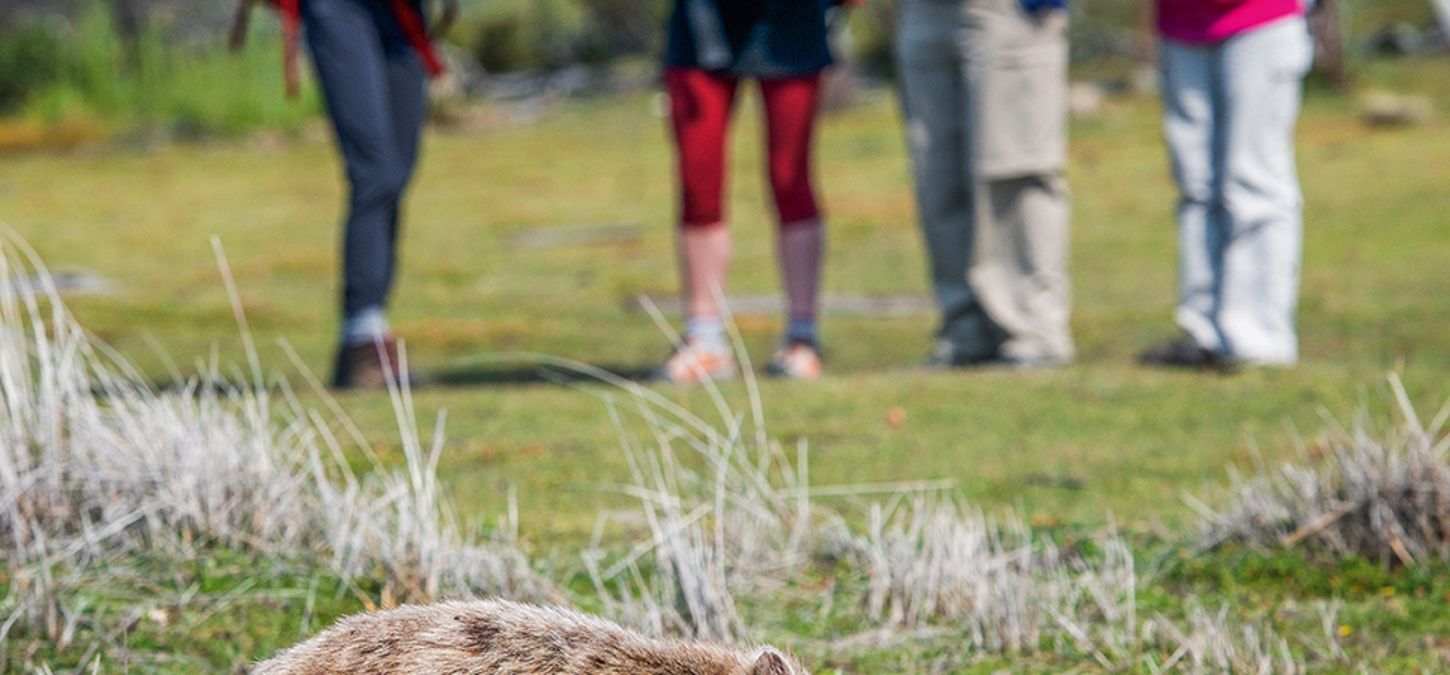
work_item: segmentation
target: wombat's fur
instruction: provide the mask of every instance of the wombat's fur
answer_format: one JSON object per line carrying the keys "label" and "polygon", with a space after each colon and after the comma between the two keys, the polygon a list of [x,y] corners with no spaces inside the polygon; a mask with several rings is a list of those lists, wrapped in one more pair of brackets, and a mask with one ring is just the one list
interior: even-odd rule
{"label": "wombat's fur", "polygon": [[312,675],[330,673],[429,675],[437,673],[512,675],[550,674],[631,675],[807,675],[806,669],[793,659],[773,649],[746,651],[719,646],[647,638],[609,622],[564,609],[549,609],[501,601],[447,603],[431,606],[411,606],[348,618],[311,640],[287,650],[256,667],[254,675]]}

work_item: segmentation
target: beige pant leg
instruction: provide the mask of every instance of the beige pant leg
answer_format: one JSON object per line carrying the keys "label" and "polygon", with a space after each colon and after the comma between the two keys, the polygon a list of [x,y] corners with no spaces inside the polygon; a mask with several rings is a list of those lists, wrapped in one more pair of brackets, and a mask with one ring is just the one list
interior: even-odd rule
{"label": "beige pant leg", "polygon": [[1037,18],[1023,13],[1017,0],[967,0],[971,41],[978,43],[966,67],[972,114],[975,232],[969,283],[990,317],[1005,336],[999,352],[1009,358],[1066,361],[1075,356],[1069,325],[1071,294],[1068,269],[1070,198],[1063,170],[1066,161],[1067,89],[1066,16],[1057,14]]}
{"label": "beige pant leg", "polygon": [[1058,173],[1016,178],[979,181],[975,257],[970,276],[971,284],[992,320],[1005,335],[999,354],[1007,358],[1069,361],[1076,355],[1070,332],[1071,292],[1067,271],[1070,210],[1066,180]]}
{"label": "beige pant leg", "polygon": [[931,269],[932,287],[942,314],[938,340],[950,345],[958,359],[984,359],[996,355],[1001,335],[986,314],[968,280],[975,236],[975,211],[968,130],[969,109],[964,66],[966,11],[964,0],[904,0],[896,44],[901,80],[901,97],[915,177],[917,207]]}

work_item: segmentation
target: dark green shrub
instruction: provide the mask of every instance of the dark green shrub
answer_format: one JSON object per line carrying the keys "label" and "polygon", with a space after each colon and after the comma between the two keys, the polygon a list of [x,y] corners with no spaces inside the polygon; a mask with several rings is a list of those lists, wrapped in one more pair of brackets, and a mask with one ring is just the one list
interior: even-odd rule
{"label": "dark green shrub", "polygon": [[672,4],[669,0],[532,0],[528,2],[496,2],[468,17],[465,26],[458,32],[470,45],[470,51],[485,69],[494,73],[556,69],[576,63],[601,64],[621,57],[655,54],[662,48],[666,18]]}
{"label": "dark green shrub", "polygon": [[585,31],[581,38],[581,44],[594,45],[597,51],[612,56],[646,53],[650,53],[659,49],[663,42],[664,27],[672,4],[669,0],[577,0],[583,8],[586,19]]}
{"label": "dark green shrub", "polygon": [[96,123],[115,131],[151,130],[186,138],[241,133],[260,128],[297,129],[319,109],[314,94],[309,89],[301,103],[285,99],[276,21],[257,20],[255,38],[242,55],[227,53],[222,32],[208,40],[205,33],[193,40],[179,39],[195,29],[188,23],[163,12],[152,14],[130,42],[119,38],[111,13],[101,0],[84,0],[82,7],[69,16],[58,13],[48,19],[29,19],[0,34],[0,114],[23,115],[46,124],[59,125],[81,121]]}
{"label": "dark green shrub", "polygon": [[495,14],[479,20],[474,31],[475,35],[472,50],[473,56],[486,71],[493,73],[510,72],[528,69],[534,65],[522,17],[514,14]]}
{"label": "dark green shrub", "polygon": [[879,77],[893,77],[895,72],[895,33],[898,10],[896,0],[880,0],[875,2],[869,2],[862,8],[855,11],[850,26],[856,62],[863,72]]}
{"label": "dark green shrub", "polygon": [[61,78],[66,66],[66,51],[62,40],[56,31],[41,25],[30,25],[13,28],[0,33],[0,113],[11,113],[19,109],[36,90],[52,84]]}
{"label": "dark green shrub", "polygon": [[571,0],[530,0],[529,2],[494,5],[469,22],[473,28],[464,31],[474,39],[470,51],[487,71],[495,73],[557,69],[575,61],[577,40],[582,33],[582,13]]}

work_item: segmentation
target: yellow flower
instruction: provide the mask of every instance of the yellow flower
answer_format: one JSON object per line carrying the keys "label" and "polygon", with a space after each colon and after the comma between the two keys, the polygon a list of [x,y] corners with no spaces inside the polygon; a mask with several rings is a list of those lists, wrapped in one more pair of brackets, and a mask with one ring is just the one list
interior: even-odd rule
{"label": "yellow flower", "polygon": [[1342,637],[1346,637],[1352,634],[1354,630],[1351,626],[1347,625],[1341,625],[1338,630],[1338,634]]}

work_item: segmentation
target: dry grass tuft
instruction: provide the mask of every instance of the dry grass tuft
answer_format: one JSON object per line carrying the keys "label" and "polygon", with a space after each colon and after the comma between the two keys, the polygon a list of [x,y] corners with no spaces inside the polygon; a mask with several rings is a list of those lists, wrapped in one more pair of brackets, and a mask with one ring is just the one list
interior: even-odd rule
{"label": "dry grass tuft", "polygon": [[[1303,672],[1306,663],[1342,663],[1332,607],[1323,608],[1326,645],[1292,645],[1267,623],[1255,624],[1190,602],[1182,617],[1139,617],[1138,596],[1147,583],[1127,541],[1111,528],[1079,550],[1064,550],[1011,514],[993,517],[958,502],[938,483],[812,487],[807,447],[788,450],[768,438],[763,404],[752,379],[740,413],[717,386],[705,386],[714,409],[707,420],[657,392],[583,364],[534,357],[613,385],[588,390],[604,399],[615,422],[633,481],[623,488],[639,508],[605,518],[584,562],[606,614],[650,633],[738,643],[761,639],[761,621],[741,609],[815,596],[821,615],[844,614],[868,632],[834,641],[830,651],[922,639],[952,639],[967,663],[988,655],[1029,656],[1047,653],[1113,670],[1216,672]],[[132,573],[126,560],[138,553],[194,557],[214,547],[319,559],[343,579],[383,577],[383,603],[478,594],[553,601],[559,596],[507,539],[483,541],[464,535],[448,506],[435,472],[444,441],[442,417],[425,445],[406,385],[391,388],[406,466],[355,474],[345,459],[351,451],[371,457],[368,444],[309,374],[303,376],[329,406],[328,415],[306,408],[284,378],[264,378],[239,311],[249,367],[224,376],[214,359],[201,376],[176,391],[155,392],[125,362],[85,334],[67,314],[34,254],[12,237],[0,241],[0,541],[11,591],[0,603],[0,642],[21,623],[63,650],[81,626],[99,623],[74,590]],[[1446,557],[1450,472],[1445,465],[1447,412],[1426,428],[1405,403],[1406,426],[1387,437],[1338,429],[1323,444],[1324,458],[1237,484],[1235,502],[1223,512],[1206,511],[1214,542],[1235,538],[1269,546],[1286,542],[1407,562]],[[824,497],[871,497],[864,526],[853,527]],[[849,602],[803,590],[803,580],[828,568]],[[633,543],[605,547],[602,532],[610,520],[623,523]],[[146,608],[91,631],[113,642]]]}
{"label": "dry grass tuft", "polygon": [[1392,376],[1389,383],[1398,403],[1401,422],[1394,428],[1378,432],[1367,415],[1362,413],[1350,429],[1329,419],[1329,431],[1313,443],[1305,446],[1298,461],[1275,468],[1264,467],[1247,479],[1234,475],[1231,495],[1223,508],[1212,508],[1195,499],[1189,499],[1205,523],[1202,544],[1208,547],[1231,541],[1261,548],[1299,548],[1312,556],[1333,559],[1355,556],[1392,566],[1450,561],[1450,434],[1446,429],[1450,405],[1429,424],[1422,424],[1398,377]]}
{"label": "dry grass tuft", "polygon": [[[749,642],[763,637],[758,617],[746,616],[741,607],[768,607],[790,597],[815,597],[821,611],[853,614],[867,630],[823,646],[831,654],[941,638],[964,647],[959,658],[968,663],[993,655],[1032,656],[1047,653],[1093,662],[1103,669],[1204,672],[1302,672],[1304,662],[1270,626],[1246,623],[1224,611],[1213,615],[1193,605],[1185,616],[1140,618],[1137,603],[1143,585],[1130,544],[1112,528],[1089,543],[1090,554],[1064,550],[1011,514],[992,517],[952,499],[942,484],[813,487],[810,482],[809,454],[803,445],[792,454],[768,440],[762,405],[753,382],[747,381],[748,399],[737,413],[721,389],[705,385],[718,419],[714,424],[653,391],[579,364],[534,356],[542,362],[592,376],[613,386],[600,395],[612,413],[634,480],[622,489],[638,501],[638,511],[602,517],[599,533],[610,520],[639,535],[631,547],[604,547],[600,535],[584,561],[609,616],[652,633],[730,642]],[[849,607],[800,587],[819,561],[830,561],[837,576],[863,580],[840,587],[861,590]],[[879,493],[861,530],[824,502],[824,495],[861,497]],[[1312,662],[1329,661],[1341,655],[1331,632],[1329,649],[1304,644]]]}
{"label": "dry grass tuft", "polygon": [[[70,592],[126,572],[128,557],[141,553],[193,559],[211,548],[238,549],[276,557],[320,558],[344,579],[383,576],[383,603],[448,595],[488,594],[522,598],[554,598],[556,593],[533,573],[526,559],[506,542],[485,542],[463,535],[438,485],[436,466],[443,440],[441,418],[431,447],[422,446],[407,387],[391,392],[403,435],[404,470],[375,469],[360,479],[343,458],[351,445],[368,452],[353,426],[336,408],[330,417],[305,408],[283,378],[266,379],[248,340],[248,370],[224,375],[214,359],[201,376],[170,392],[156,391],[125,362],[87,334],[71,319],[36,255],[15,236],[0,236],[0,547],[10,591],[0,602],[0,643],[19,623],[31,627],[63,651],[79,625],[101,623]],[[94,632],[105,636],[111,627],[98,625]]]}

